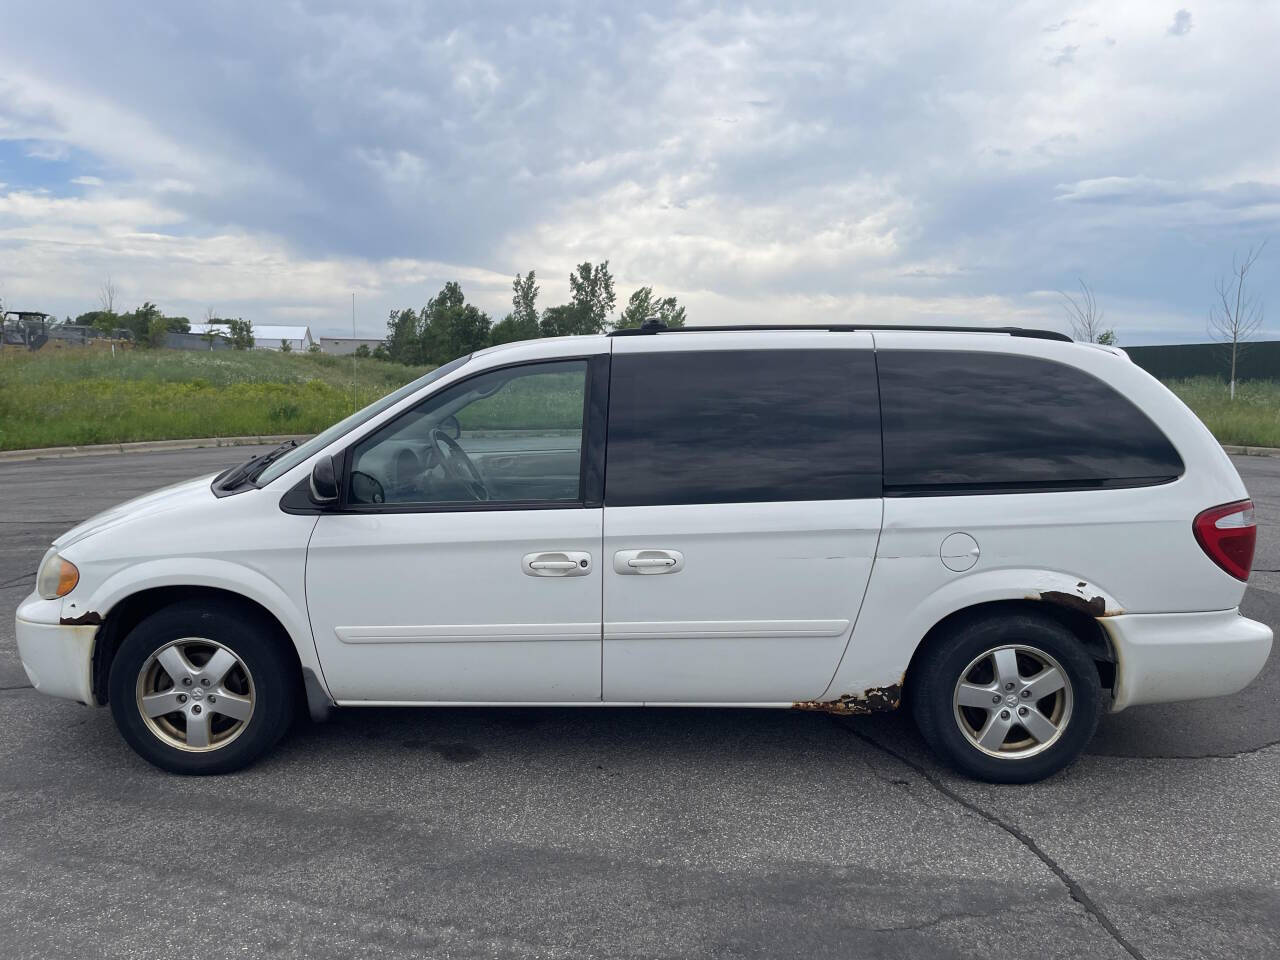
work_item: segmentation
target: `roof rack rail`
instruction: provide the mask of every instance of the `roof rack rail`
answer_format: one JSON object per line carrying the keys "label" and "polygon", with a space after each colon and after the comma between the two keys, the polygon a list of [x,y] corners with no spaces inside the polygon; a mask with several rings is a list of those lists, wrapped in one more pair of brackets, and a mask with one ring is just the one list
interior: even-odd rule
{"label": "roof rack rail", "polygon": [[959,333],[997,333],[1015,337],[1070,342],[1075,342],[1068,335],[1055,331],[1006,326],[1000,327],[974,326],[869,324],[828,324],[718,325],[669,328],[652,324],[647,324],[639,328],[631,328],[612,331],[608,336],[631,336],[689,332],[726,332],[771,330],[776,331],[797,330],[843,332],[886,331],[954,332]]}

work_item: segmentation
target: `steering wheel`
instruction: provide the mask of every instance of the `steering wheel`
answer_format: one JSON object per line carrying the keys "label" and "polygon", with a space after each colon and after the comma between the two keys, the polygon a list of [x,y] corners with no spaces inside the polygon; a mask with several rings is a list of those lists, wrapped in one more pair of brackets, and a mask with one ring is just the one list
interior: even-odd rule
{"label": "steering wheel", "polygon": [[477,501],[488,501],[489,494],[480,471],[454,438],[439,428],[431,430],[429,437],[436,460],[441,463],[447,475],[464,486]]}

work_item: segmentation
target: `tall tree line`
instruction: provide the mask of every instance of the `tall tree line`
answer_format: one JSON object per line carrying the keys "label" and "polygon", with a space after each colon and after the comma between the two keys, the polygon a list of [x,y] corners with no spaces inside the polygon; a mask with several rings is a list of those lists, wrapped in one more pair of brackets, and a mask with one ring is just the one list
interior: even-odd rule
{"label": "tall tree line", "polygon": [[128,330],[137,345],[151,347],[163,347],[169,332],[190,332],[190,322],[188,318],[179,316],[166,316],[156,304],[149,301],[132,311],[117,314],[114,309],[114,288],[110,297],[104,295],[103,309],[80,314],[72,321],[75,325],[95,327],[106,336],[114,336],[118,330]]}
{"label": "tall tree line", "polygon": [[570,275],[570,302],[538,309],[539,287],[534,270],[513,279],[512,310],[495,324],[485,312],[467,302],[458,282],[451,281],[419,311],[412,308],[390,311],[385,344],[374,354],[404,364],[420,365],[438,364],[491,345],[536,338],[581,334],[599,334],[614,329],[637,328],[648,319],[657,318],[670,327],[685,326],[685,310],[674,297],[657,297],[650,286],[634,291],[618,318],[612,317],[618,302],[608,260],[597,264],[582,262]]}

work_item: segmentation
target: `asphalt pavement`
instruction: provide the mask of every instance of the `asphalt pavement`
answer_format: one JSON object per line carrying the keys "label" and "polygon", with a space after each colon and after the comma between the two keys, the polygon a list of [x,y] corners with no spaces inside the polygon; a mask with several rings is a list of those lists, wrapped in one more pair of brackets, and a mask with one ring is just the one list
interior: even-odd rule
{"label": "asphalt pavement", "polygon": [[[344,710],[325,726],[302,725],[267,759],[240,775],[198,779],[166,776],[135,757],[116,734],[109,713],[47,698],[28,688],[7,615],[0,631],[0,958],[461,957],[864,957],[1175,958],[1280,957],[1280,655],[1245,692],[1217,700],[1132,709],[1104,720],[1086,757],[1046,783],[1001,788],[964,780],[939,767],[900,715],[841,720],[820,715],[765,711],[561,709]],[[53,536],[109,505],[167,483],[214,470],[256,451],[244,447],[0,464],[0,605],[10,611],[31,588],[35,566]],[[1280,626],[1280,458],[1235,460],[1259,509],[1262,536],[1244,612]]]}

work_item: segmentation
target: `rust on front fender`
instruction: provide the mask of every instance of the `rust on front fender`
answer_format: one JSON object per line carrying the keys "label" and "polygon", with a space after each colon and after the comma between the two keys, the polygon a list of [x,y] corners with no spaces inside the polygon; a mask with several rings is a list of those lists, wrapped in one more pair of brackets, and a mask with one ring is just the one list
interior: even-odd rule
{"label": "rust on front fender", "polygon": [[101,615],[93,611],[88,611],[76,617],[61,617],[59,623],[63,626],[97,626],[101,625],[103,621]]}

